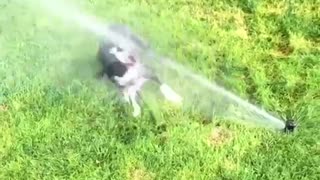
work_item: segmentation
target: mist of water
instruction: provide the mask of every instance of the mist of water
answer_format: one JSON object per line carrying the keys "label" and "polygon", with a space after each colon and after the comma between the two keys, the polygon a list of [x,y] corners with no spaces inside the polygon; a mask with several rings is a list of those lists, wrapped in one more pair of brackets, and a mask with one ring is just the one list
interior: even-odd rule
{"label": "mist of water", "polygon": [[[218,118],[230,120],[236,120],[239,122],[252,122],[258,125],[275,129],[282,129],[285,127],[285,123],[262,109],[244,100],[200,75],[170,59],[159,56],[154,51],[149,51],[145,53],[144,62],[152,66],[157,74],[166,82],[172,86],[184,99],[183,108],[189,111],[194,110],[199,112],[208,117]],[[76,24],[86,31],[98,37],[106,37],[111,41],[127,49],[131,49],[136,46],[134,43],[119,34],[118,34],[107,29],[107,24],[100,21],[95,17],[86,14],[75,7],[65,2],[46,0],[37,0],[45,11],[60,18],[67,23]]]}

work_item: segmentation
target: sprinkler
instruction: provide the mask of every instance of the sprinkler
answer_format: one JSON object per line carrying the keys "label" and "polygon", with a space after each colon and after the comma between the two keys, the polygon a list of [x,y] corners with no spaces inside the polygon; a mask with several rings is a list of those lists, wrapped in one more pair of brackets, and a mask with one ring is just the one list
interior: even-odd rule
{"label": "sprinkler", "polygon": [[285,124],[285,128],[283,129],[285,133],[286,132],[293,132],[297,125],[296,124],[292,119],[288,119],[290,120],[287,120]]}

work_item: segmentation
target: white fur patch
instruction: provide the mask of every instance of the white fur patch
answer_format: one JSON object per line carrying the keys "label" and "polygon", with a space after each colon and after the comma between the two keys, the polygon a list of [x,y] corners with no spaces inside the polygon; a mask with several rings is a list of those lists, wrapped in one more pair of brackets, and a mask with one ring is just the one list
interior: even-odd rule
{"label": "white fur patch", "polygon": [[127,51],[118,51],[116,47],[114,47],[110,49],[109,52],[110,53],[114,55],[117,59],[123,63],[127,63],[129,62],[128,59],[129,55]]}

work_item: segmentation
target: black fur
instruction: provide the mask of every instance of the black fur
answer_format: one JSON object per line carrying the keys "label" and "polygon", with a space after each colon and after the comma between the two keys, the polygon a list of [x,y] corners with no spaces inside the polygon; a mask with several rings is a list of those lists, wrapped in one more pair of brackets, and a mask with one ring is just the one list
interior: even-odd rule
{"label": "black fur", "polygon": [[114,62],[108,65],[104,68],[104,72],[108,77],[109,79],[114,80],[112,79],[116,76],[121,77],[126,73],[128,69],[127,68],[123,63],[119,61],[120,62]]}
{"label": "black fur", "polygon": [[109,42],[101,42],[99,48],[97,56],[98,60],[102,66],[102,69],[98,74],[99,79],[105,75],[113,82],[115,83],[114,78],[116,76],[121,77],[126,73],[128,69],[125,64],[119,61],[113,54],[109,53],[110,49],[116,47],[118,51],[122,51],[122,49]]}

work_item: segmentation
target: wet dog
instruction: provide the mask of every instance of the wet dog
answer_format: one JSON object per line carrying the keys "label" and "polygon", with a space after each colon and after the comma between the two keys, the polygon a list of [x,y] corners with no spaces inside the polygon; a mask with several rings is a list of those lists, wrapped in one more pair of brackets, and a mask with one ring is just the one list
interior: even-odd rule
{"label": "wet dog", "polygon": [[[167,100],[177,103],[181,103],[182,99],[178,94],[173,91],[171,87],[161,82],[157,76],[152,72],[152,70],[142,63],[136,53],[133,53],[128,50],[121,47],[107,40],[102,40],[99,45],[97,57],[102,66],[102,70],[99,74],[100,77],[106,76],[119,89],[123,96],[126,102],[132,104],[133,108],[133,116],[136,117],[141,114],[141,108],[142,104],[140,92],[141,92],[142,88],[146,82],[151,81],[155,82],[160,86],[160,90]],[[119,33],[126,33],[127,37],[128,37],[140,47],[145,48],[146,46],[139,38],[134,36],[130,32],[127,27],[117,25],[115,29]]]}

